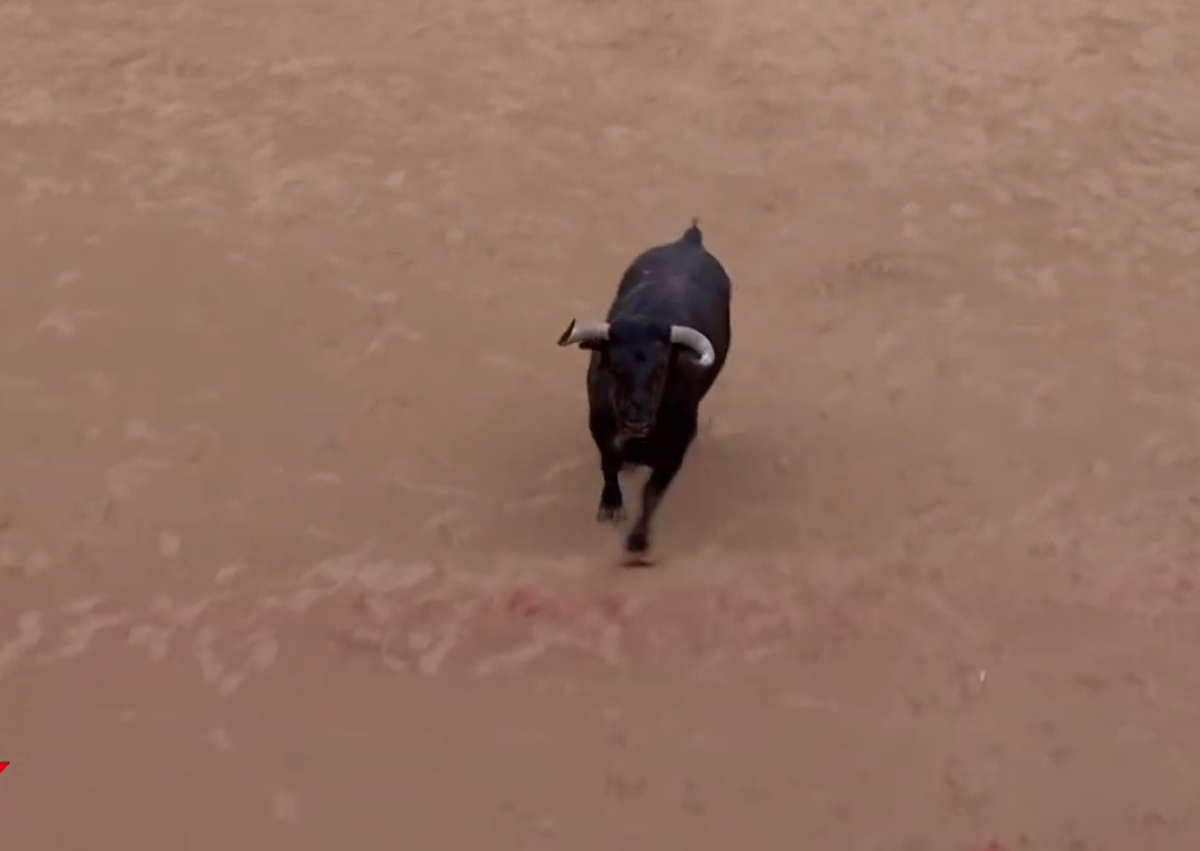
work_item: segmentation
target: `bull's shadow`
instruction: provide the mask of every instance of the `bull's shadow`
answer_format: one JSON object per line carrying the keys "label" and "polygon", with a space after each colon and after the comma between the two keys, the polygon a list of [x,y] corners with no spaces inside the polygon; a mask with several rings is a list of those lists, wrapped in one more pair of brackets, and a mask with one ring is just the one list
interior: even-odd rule
{"label": "bull's shadow", "polygon": [[[676,561],[693,551],[714,548],[753,551],[778,550],[796,545],[802,525],[796,521],[804,513],[802,456],[809,449],[803,441],[782,441],[774,433],[760,434],[751,427],[731,428],[722,420],[702,415],[701,428],[680,474],[665,497],[656,520],[652,557],[657,564]],[[641,487],[650,471],[629,466],[621,476],[628,517],[619,527],[597,522],[596,515],[602,483],[598,454],[587,430],[586,409],[560,410],[538,421],[538,434],[502,456],[508,495],[498,505],[499,515],[486,534],[490,544],[539,554],[619,560],[622,536],[640,508]]]}
{"label": "bull's shadow", "polygon": [[[866,554],[889,541],[929,496],[907,485],[914,474],[937,460],[941,438],[935,432],[908,430],[898,423],[798,406],[786,412],[751,411],[744,419],[727,416],[717,407],[715,414],[702,413],[701,427],[683,468],[663,502],[656,520],[652,561],[661,566],[685,564],[691,554],[724,552],[738,560],[784,556],[799,561],[814,554]],[[539,420],[539,434],[506,455],[505,466],[510,493],[492,530],[495,545],[547,556],[571,556],[619,563],[621,536],[629,521],[620,529],[595,521],[602,481],[597,453],[588,433],[584,405]],[[621,477],[630,518],[636,516],[646,470],[632,467]]]}
{"label": "bull's shadow", "polygon": [[664,559],[711,547],[734,554],[780,556],[802,562],[808,556],[869,556],[894,543],[904,526],[932,498],[926,472],[937,464],[945,439],[934,430],[915,430],[896,420],[868,416],[846,410],[829,411],[800,404],[769,412],[757,406],[743,420],[717,416],[703,429],[668,501],[664,501],[659,529]]}

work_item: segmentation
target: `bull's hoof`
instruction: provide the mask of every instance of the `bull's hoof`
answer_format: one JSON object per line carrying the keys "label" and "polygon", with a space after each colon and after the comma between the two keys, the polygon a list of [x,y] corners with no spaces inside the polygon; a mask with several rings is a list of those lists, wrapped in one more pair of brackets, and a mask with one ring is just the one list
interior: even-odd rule
{"label": "bull's hoof", "polygon": [[648,566],[652,564],[649,554],[649,538],[646,531],[636,528],[630,532],[625,541],[622,563],[626,566],[635,567]]}
{"label": "bull's hoof", "polygon": [[620,563],[622,567],[633,569],[654,567],[654,560],[645,553],[633,553],[626,550],[621,557]]}
{"label": "bull's hoof", "polygon": [[602,501],[597,510],[597,521],[603,523],[614,524],[619,524],[625,520],[626,516],[626,512],[622,503],[612,504],[607,504]]}

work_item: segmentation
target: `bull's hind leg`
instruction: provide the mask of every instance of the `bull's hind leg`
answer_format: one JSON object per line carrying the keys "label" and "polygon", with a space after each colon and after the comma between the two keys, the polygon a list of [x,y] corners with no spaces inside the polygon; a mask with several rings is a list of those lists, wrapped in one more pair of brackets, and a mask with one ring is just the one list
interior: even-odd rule
{"label": "bull's hind leg", "polygon": [[600,464],[603,477],[603,484],[597,512],[597,521],[607,523],[619,523],[625,519],[625,511],[619,477],[622,461],[615,439],[615,429],[603,418],[594,416],[590,418],[590,430],[600,454]]}
{"label": "bull's hind leg", "polygon": [[665,443],[669,448],[656,459],[649,477],[643,489],[641,510],[638,518],[626,538],[625,549],[628,556],[627,563],[631,565],[643,565],[648,563],[644,558],[650,547],[650,534],[653,518],[657,511],[663,497],[681,468],[689,447],[696,434],[697,424],[694,417]]}

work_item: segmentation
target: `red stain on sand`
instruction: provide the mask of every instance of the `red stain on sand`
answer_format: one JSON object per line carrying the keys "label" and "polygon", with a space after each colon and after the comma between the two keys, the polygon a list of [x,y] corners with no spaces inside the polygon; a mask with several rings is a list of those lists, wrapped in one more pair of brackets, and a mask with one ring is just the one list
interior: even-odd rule
{"label": "red stain on sand", "polygon": [[1000,841],[993,839],[984,842],[977,846],[973,846],[971,851],[1006,851],[1005,847]]}
{"label": "red stain on sand", "polygon": [[541,617],[553,617],[559,613],[559,609],[547,594],[529,587],[519,587],[508,594],[504,602],[504,609],[514,617],[525,620]]}

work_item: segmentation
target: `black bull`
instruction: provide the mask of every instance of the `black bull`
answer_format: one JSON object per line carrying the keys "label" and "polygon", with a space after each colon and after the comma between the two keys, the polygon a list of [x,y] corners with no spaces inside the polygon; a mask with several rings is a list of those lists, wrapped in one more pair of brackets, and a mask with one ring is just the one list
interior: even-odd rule
{"label": "black bull", "polygon": [[731,281],[724,267],[706,248],[696,220],[677,241],[648,249],[634,259],[623,275],[605,322],[571,323],[558,342],[561,347],[576,344],[591,351],[587,375],[590,430],[600,454],[603,486],[599,501],[598,520],[619,523],[626,515],[618,475],[625,465],[642,465],[652,470],[644,488],[640,514],[626,538],[625,549],[637,561],[649,550],[651,521],[665,493],[678,472],[697,431],[699,406],[724,368],[731,342]]}

